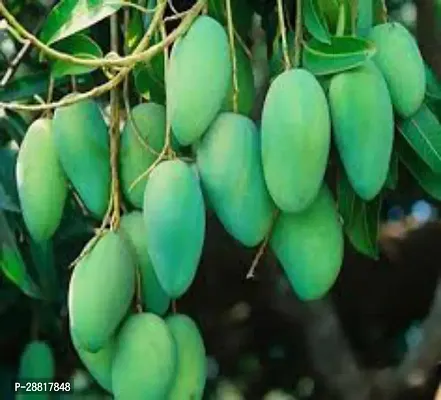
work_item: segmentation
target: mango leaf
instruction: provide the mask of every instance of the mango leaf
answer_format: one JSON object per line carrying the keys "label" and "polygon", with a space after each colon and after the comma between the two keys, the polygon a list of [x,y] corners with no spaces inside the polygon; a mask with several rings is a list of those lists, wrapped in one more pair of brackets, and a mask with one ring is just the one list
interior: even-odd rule
{"label": "mango leaf", "polygon": [[39,36],[41,41],[49,45],[75,34],[97,23],[118,11],[123,6],[123,1],[115,0],[61,0],[52,10],[46,19]]}
{"label": "mango leaf", "polygon": [[3,210],[13,212],[20,213],[20,208],[15,203],[11,197],[6,191],[1,181],[0,182],[0,210]]}
{"label": "mango leaf", "polygon": [[427,64],[425,64],[426,86],[426,95],[430,100],[434,100],[438,101],[441,100],[441,84],[432,70]]}
{"label": "mango leaf", "polygon": [[306,27],[310,34],[316,39],[321,42],[331,44],[330,35],[326,20],[320,8],[317,0],[305,0],[303,4],[304,4],[303,14]]}
{"label": "mango leaf", "polygon": [[[149,27],[153,18],[153,13],[143,13],[144,17],[143,21],[144,25],[144,29],[147,30]],[[147,3],[147,9],[151,10],[156,8],[157,4],[157,0],[148,0]]]}
{"label": "mango leaf", "polygon": [[394,150],[391,157],[389,170],[386,181],[385,186],[387,188],[391,190],[395,190],[397,188],[398,180],[398,175],[399,167],[398,169],[399,160],[397,155],[395,151]]}
{"label": "mango leaf", "polygon": [[28,273],[23,259],[20,253],[13,233],[10,228],[4,213],[0,210],[0,270],[2,270],[6,277],[21,289],[27,296],[38,299],[42,298],[42,294],[40,290]]}
{"label": "mango leaf", "polygon": [[434,172],[424,163],[416,152],[403,140],[397,140],[397,147],[401,163],[404,165],[419,185],[425,192],[436,200],[441,201],[441,175]]}
{"label": "mango leaf", "polygon": [[[144,33],[144,23],[142,14],[135,9],[131,14],[128,25],[127,30],[125,33],[124,37],[126,53],[131,53],[139,43]],[[149,13],[145,15],[152,15]]]}
{"label": "mango leaf", "polygon": [[[55,44],[54,47],[58,50],[72,55],[78,58],[87,59],[96,59],[104,57],[102,51],[98,44],[89,37],[83,34],[75,34]],[[73,76],[74,75],[80,75],[94,71],[97,67],[92,67],[74,64],[60,60],[56,60],[51,63],[51,73],[54,78],[60,78],[67,75]]]}
{"label": "mango leaf", "polygon": [[13,141],[20,145],[27,131],[28,125],[24,120],[20,114],[15,111],[9,110],[5,110],[3,114],[1,115],[0,120],[0,129],[4,130]]}
{"label": "mango leaf", "polygon": [[367,37],[372,27],[374,16],[374,9],[373,0],[357,0],[357,13],[356,32],[358,36],[363,37]]}
{"label": "mango leaf", "polygon": [[373,56],[376,51],[375,45],[370,41],[355,37],[347,36],[331,37],[331,44],[324,44],[313,38],[304,45],[303,58],[304,67],[316,75],[323,75],[332,74],[352,69],[361,65]]}
{"label": "mango leaf", "polygon": [[378,245],[379,220],[382,203],[382,199],[380,196],[369,202],[365,202],[355,193],[348,180],[345,174],[341,174],[340,178],[338,182],[337,195],[339,212],[343,219],[344,230],[349,240],[356,250],[370,258],[377,259],[379,254]]}
{"label": "mango leaf", "polygon": [[441,125],[434,114],[424,102],[419,110],[411,117],[402,121],[397,124],[397,128],[401,134],[420,157],[434,172],[441,172]]}
{"label": "mango leaf", "polygon": [[[285,70],[285,64],[284,60],[282,44],[281,36],[279,33],[275,38],[272,49],[272,54],[269,63],[270,74],[271,78],[273,78],[281,73]],[[295,48],[294,44],[295,40],[295,35],[293,31],[289,30],[287,33],[287,37],[288,55],[292,63],[293,62],[295,54],[294,50]]]}

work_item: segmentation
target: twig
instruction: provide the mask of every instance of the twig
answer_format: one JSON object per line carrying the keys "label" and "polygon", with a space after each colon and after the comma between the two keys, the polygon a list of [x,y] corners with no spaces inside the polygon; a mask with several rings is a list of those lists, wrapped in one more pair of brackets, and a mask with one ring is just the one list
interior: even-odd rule
{"label": "twig", "polygon": [[296,0],[296,13],[295,30],[294,47],[295,45],[294,53],[295,51],[294,58],[294,68],[298,68],[300,64],[301,59],[302,39],[303,35],[302,20],[302,0]]}
{"label": "twig", "polygon": [[231,6],[231,0],[226,0],[226,8],[228,25],[228,29],[230,50],[230,54],[232,62],[232,70],[233,92],[233,111],[236,112],[238,111],[238,94],[239,92],[237,74],[237,61],[235,51],[235,39],[233,21]]}
{"label": "twig", "polygon": [[7,84],[14,74],[17,68],[29,49],[31,45],[31,41],[27,40],[10,64],[2,79],[0,83],[0,86],[3,87]]}
{"label": "twig", "polygon": [[[285,70],[289,70],[291,67],[291,63],[289,55],[288,48],[285,22],[284,15],[283,0],[277,0],[277,7],[278,17],[281,34],[282,42],[282,46],[284,61]],[[300,0],[297,0],[297,3],[300,3]]]}

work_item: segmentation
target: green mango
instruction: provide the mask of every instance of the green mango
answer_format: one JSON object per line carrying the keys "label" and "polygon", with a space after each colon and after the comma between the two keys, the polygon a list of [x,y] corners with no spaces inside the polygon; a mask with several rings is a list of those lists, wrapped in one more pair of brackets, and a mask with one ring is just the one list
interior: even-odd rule
{"label": "green mango", "polygon": [[124,215],[121,219],[120,230],[127,235],[127,238],[133,247],[140,273],[142,298],[145,309],[158,315],[164,315],[168,308],[170,303],[170,298],[165,292],[159,282],[155,272],[147,250],[149,240],[147,230],[145,226],[142,212],[135,211]]}
{"label": "green mango", "polygon": [[149,238],[147,249],[160,284],[171,298],[178,298],[187,291],[195,277],[202,251],[205,233],[205,214],[204,201],[198,178],[190,166],[177,158],[176,160],[162,162],[152,171],[147,182],[144,197],[143,215],[147,232],[154,232]]}
{"label": "green mango", "polygon": [[171,53],[166,82],[167,104],[167,115],[174,133],[179,143],[184,146],[190,145],[199,139],[220,110],[230,85],[232,67],[229,49],[228,38],[224,28],[213,18],[206,16],[199,16],[184,36],[175,43]]}
{"label": "green mango", "polygon": [[205,386],[207,373],[206,366],[206,352],[202,336],[196,323],[188,316],[181,314],[176,314],[166,318],[166,323],[173,337],[176,347],[177,358],[176,374],[167,397],[168,400],[202,400]]}
{"label": "green mango", "polygon": [[53,127],[55,142],[60,161],[67,176],[78,193],[81,199],[89,211],[97,218],[103,218],[108,207],[111,185],[110,154],[110,147],[108,130],[98,105],[94,100],[84,100],[68,106],[57,108],[54,114]]}
{"label": "green mango", "polygon": [[110,338],[109,342],[104,345],[98,352],[92,353],[81,347],[73,332],[71,332],[72,343],[80,359],[84,364],[87,369],[92,376],[102,388],[109,392],[112,392],[111,370],[114,352],[115,350],[115,341],[113,337]]}
{"label": "green mango", "polygon": [[136,262],[129,246],[119,232],[107,231],[99,239],[90,252],[83,257],[74,269],[69,286],[68,301],[70,327],[80,346],[89,352],[96,353],[108,342],[128,310],[133,297],[135,285],[135,274]]}
{"label": "green mango", "polygon": [[291,212],[299,212],[307,208],[315,198],[321,186],[327,166],[331,140],[331,125],[329,111],[326,96],[319,82],[311,73],[303,69],[293,69],[284,72],[273,81],[266,96],[262,113],[262,143],[261,147],[263,167],[266,183],[273,200],[282,211]]}
{"label": "green mango", "polygon": [[242,115],[231,113],[223,113],[218,116],[202,139],[197,151],[197,163],[205,192],[215,212],[225,228],[232,236],[246,246],[253,247],[262,241],[270,228],[275,207],[266,187],[261,162],[259,133],[253,121]]}
{"label": "green mango", "polygon": [[31,124],[27,131],[19,151],[16,167],[16,175],[18,192],[23,216],[26,226],[32,238],[37,242],[47,241],[53,236],[61,221],[68,190],[67,181],[57,156],[53,134],[52,120],[46,119],[38,119]]}
{"label": "green mango", "polygon": [[[36,383],[45,381],[48,382],[53,382],[55,377],[55,362],[52,350],[48,343],[42,341],[34,340],[27,344],[21,355],[19,365],[17,380],[22,384],[26,384],[26,381],[33,381]],[[43,400],[50,399],[51,396],[49,392],[45,393],[32,393],[24,391],[16,394],[15,400],[23,400],[28,399],[37,400]]]}
{"label": "green mango", "polygon": [[[237,101],[237,112],[246,116],[250,116],[253,108],[256,94],[252,64],[250,59],[241,46],[238,43],[235,48],[237,79],[238,88]],[[233,86],[233,79],[231,79],[229,89],[224,101],[222,109],[224,111],[234,111],[233,94],[234,93]]]}
{"label": "green mango", "polygon": [[369,37],[375,44],[377,51],[373,57],[373,60],[379,68],[384,76],[388,86],[394,108],[400,116],[406,118],[411,116],[419,109],[423,102],[426,88],[426,79],[424,63],[416,41],[410,32],[400,23],[393,22],[375,26],[372,30]]}
{"label": "green mango", "polygon": [[343,258],[343,249],[344,245],[342,228],[333,198],[328,188],[324,184],[312,204],[307,209],[300,213],[281,213],[275,225],[270,242],[271,247],[281,264],[291,285],[299,298],[304,301],[316,300],[324,296],[334,284],[340,270]]}
{"label": "green mango", "polygon": [[133,122],[129,117],[123,129],[121,137],[120,160],[120,173],[121,189],[124,195],[131,204],[138,208],[142,208],[144,189],[145,191],[146,179],[140,182],[130,192],[129,189],[132,183],[153,164],[164,146],[166,130],[166,112],[164,106],[151,102],[137,105],[131,111]]}
{"label": "green mango", "polygon": [[356,193],[363,199],[367,201],[372,200],[380,191],[384,185],[388,174],[393,145],[394,131],[394,119],[393,108],[387,85],[381,73],[371,61],[363,66],[334,76],[331,81],[328,93],[335,141],[337,147],[348,177]]}
{"label": "green mango", "polygon": [[171,333],[165,322],[160,317],[150,313],[139,313],[129,317],[122,326],[117,338],[117,344],[112,367],[112,382],[113,392],[116,400],[165,399],[176,371],[176,347]]}

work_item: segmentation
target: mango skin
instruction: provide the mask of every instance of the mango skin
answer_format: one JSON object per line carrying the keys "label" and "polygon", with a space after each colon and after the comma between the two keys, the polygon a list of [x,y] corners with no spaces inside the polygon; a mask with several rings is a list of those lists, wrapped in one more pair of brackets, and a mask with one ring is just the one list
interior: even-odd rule
{"label": "mango skin", "polygon": [[260,153],[260,140],[258,131],[253,121],[242,115],[231,113],[223,113],[218,116],[202,139],[197,150],[197,163],[205,192],[213,208],[226,230],[236,239],[246,246],[251,247],[256,246],[266,235],[270,227],[275,206],[267,190],[262,168]]}
{"label": "mango skin", "polygon": [[367,201],[372,200],[380,191],[384,185],[387,177],[393,145],[394,133],[394,119],[393,108],[386,82],[374,63],[369,63],[362,67],[336,75],[332,78],[328,92],[335,142],[352,187],[361,198]]}
{"label": "mango skin", "polygon": [[344,245],[342,228],[333,198],[328,188],[324,184],[317,197],[307,210],[300,213],[281,213],[275,224],[272,236],[270,240],[270,245],[281,264],[291,285],[299,298],[304,301],[317,300],[324,296],[334,284],[340,270],[343,259],[343,249]]}
{"label": "mango skin", "polygon": [[192,25],[185,35],[176,42],[172,50],[166,79],[167,107],[168,118],[174,133],[179,143],[184,146],[190,145],[201,137],[221,108],[229,87],[232,73],[232,68],[230,56],[228,39],[225,29],[213,18],[206,16],[199,16]]}
{"label": "mango skin", "polygon": [[77,339],[80,346],[89,352],[96,353],[108,342],[128,310],[134,293],[135,283],[135,271],[136,265],[131,249],[120,233],[108,231],[100,238],[90,252],[76,265],[71,278],[68,295],[68,303],[70,326],[71,330]]}
{"label": "mango skin", "polygon": [[86,100],[64,107],[57,108],[54,114],[53,125],[54,137],[59,159],[67,176],[87,208],[96,218],[103,218],[108,206],[111,184],[110,155],[110,147],[108,130],[98,105],[94,100]]}
{"label": "mango skin", "polygon": [[80,359],[86,367],[89,372],[101,387],[110,393],[112,391],[111,370],[115,346],[115,341],[113,337],[103,347],[103,348],[96,353],[92,353],[82,348],[72,331],[71,333],[72,343]]}
{"label": "mango skin", "polygon": [[147,250],[149,239],[147,230],[145,226],[142,212],[134,211],[124,215],[121,219],[120,230],[127,235],[127,239],[133,247],[134,254],[136,255],[137,263],[140,273],[143,305],[146,311],[152,312],[158,315],[164,315],[170,304],[170,298],[165,292],[158,280]]}
{"label": "mango skin", "polygon": [[160,317],[150,313],[133,314],[125,321],[118,335],[116,349],[112,366],[112,382],[113,392],[116,400],[165,399],[175,373],[176,365],[176,347],[171,333],[166,324]]}
{"label": "mango skin", "polygon": [[16,172],[17,187],[24,221],[32,238],[37,242],[42,242],[50,239],[57,229],[61,221],[68,190],[67,181],[58,158],[55,146],[52,127],[52,121],[48,119],[38,119],[31,124],[22,143],[17,157]]}
{"label": "mango skin", "polygon": [[[164,146],[166,129],[166,111],[164,106],[151,102],[137,105],[131,111],[133,119],[139,132],[137,132],[129,117],[126,122],[121,135],[120,162],[120,169],[121,189],[126,199],[134,206],[138,208],[142,208],[143,198],[146,182],[145,180],[140,182],[134,187],[132,191],[129,191],[131,184],[144,172],[151,166]],[[148,147],[148,148],[139,140],[138,133]]]}
{"label": "mango skin", "polygon": [[330,116],[326,96],[317,79],[309,72],[303,69],[294,69],[283,72],[272,82],[265,100],[262,115],[262,143],[261,147],[263,167],[266,182],[269,192],[277,206],[284,212],[298,212],[307,208],[315,198],[321,186],[326,170],[331,141]]}
{"label": "mango skin", "polygon": [[[34,340],[27,344],[20,358],[17,380],[30,380],[34,379],[38,381],[41,380],[53,381],[55,374],[55,362],[52,350],[46,342]],[[16,400],[34,399],[43,400],[49,399],[51,397],[49,393],[20,393],[16,395]]]}
{"label": "mango skin", "polygon": [[415,39],[412,35],[402,24],[394,22],[395,23],[387,23],[375,26],[371,31],[369,38],[376,44],[377,51],[373,58],[373,60],[380,69],[386,80],[394,107],[398,114],[405,118],[409,117],[417,111],[423,102],[426,88],[426,79],[423,59]]}
{"label": "mango skin", "polygon": [[160,284],[171,298],[178,298],[187,291],[195,277],[202,252],[205,234],[205,210],[204,201],[198,178],[189,165],[180,160],[164,161],[156,167],[149,176],[145,191],[144,198],[143,216],[147,232],[155,232],[149,237],[148,252]]}
{"label": "mango skin", "polygon": [[207,373],[206,368],[206,352],[202,336],[196,323],[188,316],[181,314],[176,314],[166,318],[166,323],[172,335],[176,345],[177,359],[176,374],[167,397],[168,400],[202,400],[204,391]]}

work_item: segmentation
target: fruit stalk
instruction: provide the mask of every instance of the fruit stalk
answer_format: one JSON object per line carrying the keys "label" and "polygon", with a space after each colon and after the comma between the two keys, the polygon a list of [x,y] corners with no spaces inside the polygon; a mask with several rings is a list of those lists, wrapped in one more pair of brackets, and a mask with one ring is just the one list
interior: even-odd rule
{"label": "fruit stalk", "polygon": [[238,90],[237,67],[237,63],[235,51],[235,39],[233,22],[231,4],[231,0],[226,0],[226,7],[228,26],[228,33],[229,37],[230,51],[232,62],[232,69],[233,91],[233,110],[236,114],[238,110],[238,94],[239,88]]}
{"label": "fruit stalk", "polygon": [[[283,1],[281,0],[277,0],[277,8],[279,23],[279,27],[281,31],[282,45],[284,61],[285,70],[291,69],[291,62],[289,56],[287,40],[286,33],[286,29],[284,16]],[[297,8],[301,8],[300,0],[297,0]],[[297,25],[299,25],[296,20],[296,31],[298,29]]]}
{"label": "fruit stalk", "polygon": [[295,45],[294,54],[294,68],[299,67],[301,58],[301,50],[303,33],[302,26],[302,0],[297,0],[296,5],[296,13],[295,30],[294,47]]}

